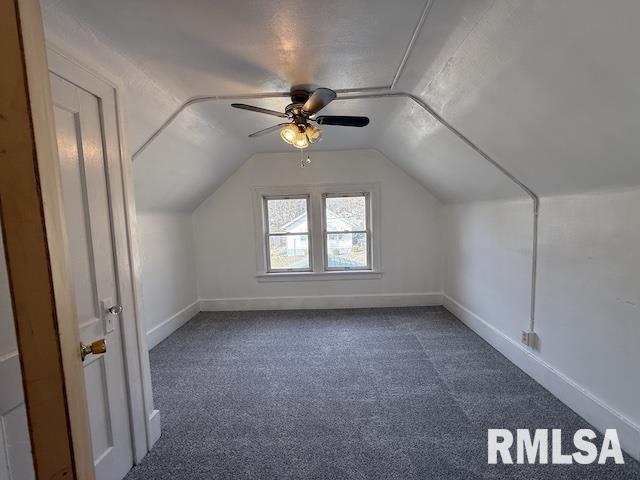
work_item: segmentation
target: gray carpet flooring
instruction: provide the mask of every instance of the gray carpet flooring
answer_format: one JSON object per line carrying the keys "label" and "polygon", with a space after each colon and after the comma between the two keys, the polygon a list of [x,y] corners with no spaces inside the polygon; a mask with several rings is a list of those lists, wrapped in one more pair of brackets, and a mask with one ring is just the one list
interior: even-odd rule
{"label": "gray carpet flooring", "polygon": [[133,468],[126,479],[572,479],[640,479],[640,464],[625,456],[626,465],[487,465],[487,428],[560,428],[571,433],[590,426],[441,307],[306,311],[200,313],[150,352],[155,401],[162,414],[163,435],[141,464]]}

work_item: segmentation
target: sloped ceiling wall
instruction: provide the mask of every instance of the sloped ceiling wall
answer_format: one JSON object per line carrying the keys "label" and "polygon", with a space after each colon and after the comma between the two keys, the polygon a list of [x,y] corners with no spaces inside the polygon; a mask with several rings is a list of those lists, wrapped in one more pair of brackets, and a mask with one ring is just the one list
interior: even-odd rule
{"label": "sloped ceiling wall", "polygon": [[[640,185],[639,145],[640,62],[635,61],[640,36],[633,20],[640,16],[640,3],[628,1],[566,0],[557,3],[544,0],[435,0],[394,88],[419,95],[462,132],[542,196]],[[356,0],[306,1],[241,0],[221,3],[191,0],[184,2],[156,1],[42,0],[48,38],[70,54],[106,70],[123,79],[130,150],[134,152],[183,101],[196,94],[234,94],[286,91],[296,83],[342,89],[390,86],[425,5],[423,0],[397,2]],[[251,140],[245,135],[275,123],[269,117],[231,109],[225,101],[190,107],[134,161],[138,207],[147,210],[191,211],[254,153],[285,151],[277,135]],[[376,148],[446,202],[509,197],[521,194],[501,174],[406,98],[336,101],[326,110],[326,114],[368,114],[373,121],[365,129],[326,127],[323,141],[313,148],[326,149]],[[282,110],[288,99],[248,102]]]}
{"label": "sloped ceiling wall", "polygon": [[[563,0],[559,1],[522,0],[486,2],[437,1],[424,26],[419,44],[432,47],[416,48],[398,88],[415,92],[539,194],[549,195],[632,187],[640,184],[639,138],[640,64],[637,60],[640,37],[637,21],[640,16],[640,3],[632,1]],[[458,25],[448,37],[443,37],[438,30],[448,23]]]}

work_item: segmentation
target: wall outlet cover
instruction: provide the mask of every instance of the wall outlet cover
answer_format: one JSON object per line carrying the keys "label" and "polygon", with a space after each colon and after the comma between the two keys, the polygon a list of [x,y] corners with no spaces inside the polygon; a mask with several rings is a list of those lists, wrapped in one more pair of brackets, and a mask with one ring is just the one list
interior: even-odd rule
{"label": "wall outlet cover", "polygon": [[536,333],[531,331],[522,331],[521,338],[521,342],[530,348],[535,349],[537,346],[538,341],[537,340],[538,338]]}

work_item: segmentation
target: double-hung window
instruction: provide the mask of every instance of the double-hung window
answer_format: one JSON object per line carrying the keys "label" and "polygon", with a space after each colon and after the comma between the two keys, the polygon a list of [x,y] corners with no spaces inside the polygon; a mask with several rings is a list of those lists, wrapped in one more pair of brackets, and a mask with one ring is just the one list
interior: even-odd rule
{"label": "double-hung window", "polygon": [[310,254],[311,244],[308,213],[310,200],[308,195],[294,195],[296,196],[264,197],[265,231],[265,239],[267,267],[267,272],[277,272],[312,271],[312,262]]}
{"label": "double-hung window", "polygon": [[367,270],[371,268],[371,237],[369,228],[370,222],[370,193],[355,193],[349,194],[323,193],[324,249],[324,266],[326,271],[337,270]]}
{"label": "double-hung window", "polygon": [[255,187],[254,192],[256,218],[256,237],[258,241],[257,258],[257,277],[264,281],[275,280],[320,278],[379,278],[382,274],[380,269],[379,194],[379,184],[363,185],[317,185],[292,187]]}

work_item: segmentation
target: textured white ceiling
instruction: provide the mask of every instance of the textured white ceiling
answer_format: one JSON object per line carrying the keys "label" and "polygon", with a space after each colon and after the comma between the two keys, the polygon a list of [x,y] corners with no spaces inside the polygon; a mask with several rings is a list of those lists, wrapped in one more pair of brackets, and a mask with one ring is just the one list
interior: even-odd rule
{"label": "textured white ceiling", "polygon": [[[537,192],[550,195],[640,185],[640,163],[637,159],[640,92],[640,63],[634,60],[640,35],[633,22],[640,14],[640,3],[631,1],[565,0],[556,3],[545,0],[435,0],[395,89],[420,95],[450,122]],[[285,91],[299,82],[338,89],[390,85],[425,4],[422,0],[397,2],[362,0],[307,1],[239,0],[224,3],[202,1],[42,0],[47,37],[67,53],[123,81],[130,151],[135,151],[184,99],[197,94],[228,94]],[[189,107],[135,162],[136,186],[139,208],[150,210],[192,210],[253,153],[284,151],[277,134],[257,139],[246,139],[247,134],[278,122],[277,118],[231,109],[225,101]],[[362,129],[324,127],[325,137],[317,149],[376,148],[445,201],[485,200],[519,194],[497,171],[407,99],[373,99],[335,102],[325,113],[368,114],[372,124]],[[246,102],[278,109],[289,103],[285,99]]]}
{"label": "textured white ceiling", "polygon": [[288,90],[291,85],[302,84],[329,85],[335,89],[358,87],[387,86],[391,82],[426,0],[403,0],[401,4],[384,0],[333,0],[311,1],[287,0],[243,0],[227,1],[191,0],[178,2],[171,0],[42,0],[46,9],[63,12],[90,28],[102,41],[131,59],[141,69],[178,92],[188,95],[213,92],[217,94]]}
{"label": "textured white ceiling", "polygon": [[[638,60],[640,2],[620,0],[573,0],[459,1],[438,1],[434,4],[410,63],[398,85],[400,89],[412,90],[441,112],[445,117],[540,194],[551,195],[640,186],[640,114],[640,64]],[[448,36],[440,34],[442,21],[457,25]]]}

